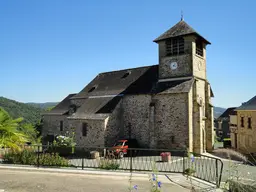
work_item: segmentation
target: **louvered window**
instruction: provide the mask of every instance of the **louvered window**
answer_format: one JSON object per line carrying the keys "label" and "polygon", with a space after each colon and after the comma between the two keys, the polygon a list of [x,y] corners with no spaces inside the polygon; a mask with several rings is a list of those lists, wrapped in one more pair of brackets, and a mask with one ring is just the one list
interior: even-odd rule
{"label": "louvered window", "polygon": [[197,40],[196,43],[196,54],[203,57],[203,44],[201,40]]}
{"label": "louvered window", "polygon": [[184,52],[184,39],[181,37],[177,38],[168,39],[166,42],[166,55],[169,56],[183,54]]}

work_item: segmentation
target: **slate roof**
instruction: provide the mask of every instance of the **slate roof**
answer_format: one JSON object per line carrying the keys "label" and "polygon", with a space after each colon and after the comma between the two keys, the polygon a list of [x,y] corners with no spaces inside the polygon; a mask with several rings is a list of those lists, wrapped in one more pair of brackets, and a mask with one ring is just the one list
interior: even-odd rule
{"label": "slate roof", "polygon": [[[118,71],[114,71],[103,73],[101,73],[94,78],[84,89],[71,99],[87,98],[93,96],[104,96],[124,94],[137,94],[148,93],[151,91],[153,84],[157,81],[158,75],[158,65],[153,65],[151,66],[141,67],[137,68],[127,69]],[[90,90],[95,87],[93,91]],[[127,75],[127,77],[124,76]]]}
{"label": "slate roof", "polygon": [[193,34],[194,34],[200,37],[204,41],[208,44],[212,44],[208,41],[197,32],[189,25],[183,20],[182,20],[179,22],[164,33],[154,40],[154,42],[158,42],[166,39],[175,37],[188,35]]}
{"label": "slate roof", "polygon": [[236,115],[236,110],[235,112],[236,107],[232,107],[227,109],[225,109],[227,110],[223,112],[222,115],[220,115],[218,119],[227,118],[229,118],[229,115]]}
{"label": "slate roof", "polygon": [[239,107],[235,109],[236,111],[239,110],[256,110],[256,96],[254,97],[248,101],[244,103]]}
{"label": "slate roof", "polygon": [[70,99],[70,98],[74,96],[75,95],[77,94],[70,94],[65,98],[50,111],[43,114],[46,115],[62,115],[68,112],[69,110],[70,104],[71,106]]}
{"label": "slate roof", "polygon": [[115,97],[103,97],[89,98],[85,99],[85,100],[81,107],[78,108],[76,112],[69,117],[71,119],[85,119],[90,117],[91,118],[96,118],[103,119],[107,117],[107,116],[101,114],[107,114],[112,113],[112,112],[121,99],[121,96],[117,96]]}
{"label": "slate roof", "polygon": [[165,82],[159,82],[157,85],[156,93],[159,94],[165,94],[178,93],[182,93],[189,92],[194,82],[194,79],[192,78],[189,80],[181,80]]}

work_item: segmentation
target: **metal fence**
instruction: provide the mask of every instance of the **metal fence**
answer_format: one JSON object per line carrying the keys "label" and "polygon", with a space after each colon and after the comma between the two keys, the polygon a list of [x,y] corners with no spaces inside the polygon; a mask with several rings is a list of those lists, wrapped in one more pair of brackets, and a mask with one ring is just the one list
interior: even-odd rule
{"label": "metal fence", "polygon": [[33,165],[39,167],[44,166],[67,167],[71,167],[83,169],[90,168],[116,170],[143,171],[153,171],[169,173],[185,173],[187,169],[192,169],[196,172],[192,176],[220,186],[223,165],[222,161],[216,158],[207,156],[194,154],[194,158],[188,157],[186,150],[153,149],[135,148],[130,148],[125,150],[116,148],[102,147],[90,147],[60,148],[45,146],[26,146],[22,149],[28,149],[13,155],[11,151],[5,150],[5,154],[3,154],[3,159],[2,163],[21,164]]}

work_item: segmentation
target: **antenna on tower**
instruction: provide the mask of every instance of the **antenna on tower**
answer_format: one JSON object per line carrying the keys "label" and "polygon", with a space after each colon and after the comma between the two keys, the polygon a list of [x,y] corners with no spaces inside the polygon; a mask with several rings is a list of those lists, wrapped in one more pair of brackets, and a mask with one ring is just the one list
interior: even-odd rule
{"label": "antenna on tower", "polygon": [[183,11],[182,9],[181,11],[181,21],[183,21],[184,20]]}

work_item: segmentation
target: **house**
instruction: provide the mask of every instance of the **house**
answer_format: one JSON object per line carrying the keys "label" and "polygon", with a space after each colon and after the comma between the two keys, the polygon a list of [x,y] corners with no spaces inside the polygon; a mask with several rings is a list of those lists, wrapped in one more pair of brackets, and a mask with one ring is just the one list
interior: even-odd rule
{"label": "house", "polygon": [[222,142],[224,138],[230,138],[230,116],[235,115],[236,115],[235,107],[233,107],[231,108],[225,109],[227,110],[223,112],[223,114],[219,115],[221,116],[217,118],[216,131],[216,135]]}
{"label": "house", "polygon": [[256,153],[256,136],[255,138],[256,132],[256,96],[244,103],[239,107],[234,110],[237,112],[237,116],[232,117],[231,122],[231,139],[232,147],[233,147],[242,152],[247,154],[252,153]]}
{"label": "house", "polygon": [[98,74],[95,78],[78,93],[69,95],[54,108],[43,115],[43,136],[51,135],[64,134],[73,128],[75,132],[75,139],[78,146],[111,146],[117,139],[126,137],[136,139],[141,147],[150,148],[178,149],[187,147],[190,150],[201,154],[207,150],[212,151],[214,141],[213,120],[213,107],[211,103],[211,98],[213,94],[210,84],[207,79],[206,68],[206,46],[210,43],[190,26],[183,19],[153,41],[159,46],[158,47],[159,64],[102,73]]}

